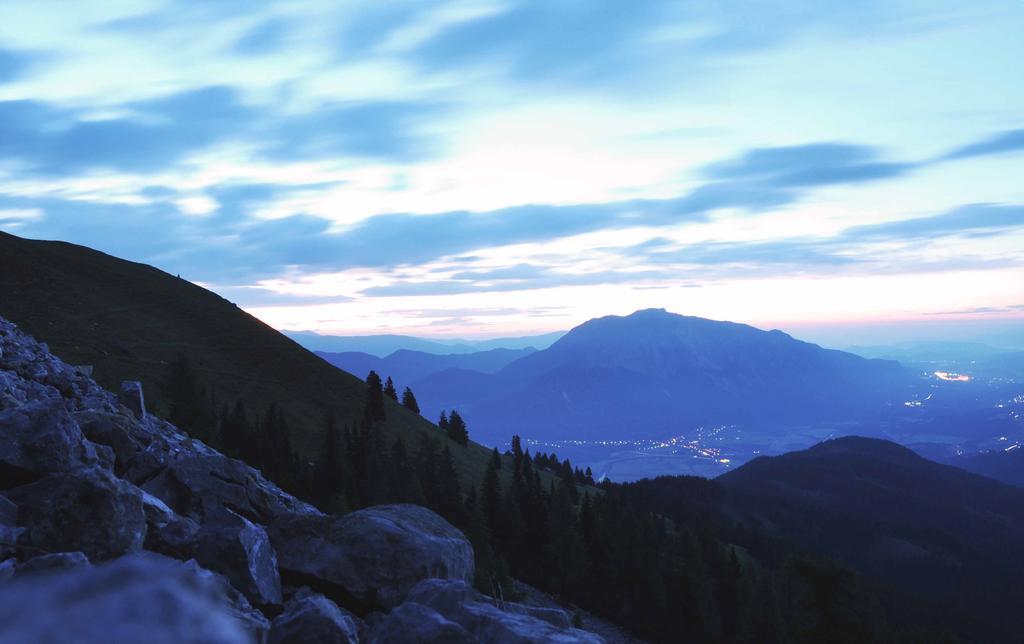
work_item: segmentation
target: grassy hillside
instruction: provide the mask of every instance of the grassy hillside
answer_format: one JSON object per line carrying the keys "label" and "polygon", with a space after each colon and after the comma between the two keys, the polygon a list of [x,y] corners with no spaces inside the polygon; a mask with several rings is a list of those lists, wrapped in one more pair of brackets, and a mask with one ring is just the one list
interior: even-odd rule
{"label": "grassy hillside", "polygon": [[[0,314],[47,344],[55,354],[72,364],[93,366],[95,379],[111,389],[124,379],[141,379],[149,407],[160,414],[166,411],[159,384],[170,361],[183,352],[199,372],[200,380],[223,402],[242,399],[248,409],[262,412],[273,400],[285,408],[296,448],[307,454],[319,444],[326,412],[333,410],[341,424],[361,419],[365,388],[363,381],[334,367],[216,294],[150,266],[126,261],[83,247],[62,242],[26,240],[0,232]],[[423,432],[441,436],[436,426],[387,399],[387,440],[400,435],[409,449],[415,449]],[[467,482],[482,479],[490,451],[474,443],[465,448],[449,441],[461,479]]]}

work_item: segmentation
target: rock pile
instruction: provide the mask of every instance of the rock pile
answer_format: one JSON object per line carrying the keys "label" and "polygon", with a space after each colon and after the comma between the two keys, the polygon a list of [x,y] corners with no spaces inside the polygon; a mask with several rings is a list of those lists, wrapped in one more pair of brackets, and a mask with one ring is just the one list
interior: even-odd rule
{"label": "rock pile", "polygon": [[145,412],[142,388],[133,381],[116,396],[95,384],[87,370],[69,366],[0,317],[0,641],[160,642],[601,642],[598,636],[572,628],[564,611],[496,603],[472,590],[473,550],[464,535],[429,509],[411,505],[377,506],[342,516],[326,515],[268,482],[259,472],[192,439],[167,422]]}

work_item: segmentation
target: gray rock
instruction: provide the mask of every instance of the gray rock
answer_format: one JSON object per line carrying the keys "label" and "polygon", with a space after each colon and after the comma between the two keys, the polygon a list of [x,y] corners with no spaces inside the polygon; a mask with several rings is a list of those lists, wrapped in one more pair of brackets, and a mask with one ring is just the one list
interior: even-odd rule
{"label": "gray rock", "polygon": [[225,598],[231,615],[257,641],[264,642],[270,623],[260,611],[253,608],[244,595],[234,588],[224,576],[220,574],[201,567],[195,560],[190,560],[183,563],[175,561],[187,574],[197,578],[217,591],[217,596]]}
{"label": "gray rock", "polygon": [[4,582],[12,578],[16,572],[17,564],[16,559],[11,558],[0,562],[0,582]]}
{"label": "gray rock", "polygon": [[474,637],[459,625],[445,618],[431,608],[412,602],[408,602],[395,608],[385,617],[374,624],[370,630],[367,640],[368,644],[479,644],[480,640]]}
{"label": "gray rock", "polygon": [[199,530],[199,524],[192,520],[178,515],[157,498],[143,491],[143,507],[147,525],[146,538],[144,544],[145,549],[179,559],[189,559],[193,557],[196,543],[195,537]]}
{"label": "gray rock", "polygon": [[500,607],[505,611],[529,616],[546,622],[558,628],[564,629],[572,627],[572,622],[570,616],[566,611],[559,609],[534,606],[510,602],[506,602]]}
{"label": "gray rock", "polygon": [[146,533],[146,522],[140,490],[113,476],[110,472],[97,468],[74,472],[50,474],[33,483],[9,490],[5,494],[18,508],[18,524],[22,531],[18,539],[18,544],[52,552],[81,551],[91,560],[99,562],[142,548]]}
{"label": "gray rock", "polygon": [[202,445],[203,449],[180,449],[170,456],[164,470],[142,485],[143,489],[161,500],[177,513],[200,521],[219,512],[223,508],[227,508],[256,523],[268,523],[278,516],[286,514],[321,514],[311,506],[285,493],[262,477],[257,471],[240,461],[228,458]]}
{"label": "gray rock", "polygon": [[119,476],[123,476],[129,466],[145,447],[133,434],[138,434],[137,429],[133,427],[133,418],[122,412],[113,412],[101,409],[85,409],[72,414],[85,437],[94,444],[105,446],[111,450],[114,456],[114,470]]}
{"label": "gray rock", "polygon": [[141,382],[137,381],[122,381],[120,389],[119,402],[127,408],[136,418],[145,419],[146,415],[145,405],[143,391]]}
{"label": "gray rock", "polygon": [[78,642],[86,644],[144,642],[148,644],[176,644],[182,642],[205,642],[223,644],[245,644],[262,641],[268,624],[257,614],[243,614],[227,595],[215,576],[202,574],[201,570],[155,555],[137,554],[101,566],[75,569],[56,575],[25,576],[0,587],[0,642]]}
{"label": "gray rock", "polygon": [[42,398],[0,411],[0,426],[3,430],[0,434],[0,485],[6,488],[34,481],[48,473],[65,471],[97,464],[99,460],[94,449],[84,436],[59,398]]}
{"label": "gray rock", "polygon": [[282,517],[268,527],[282,573],[289,572],[340,587],[365,610],[376,608],[390,608],[402,603],[410,590],[422,579],[435,578],[468,581],[474,577],[473,549],[464,535],[434,512],[420,506],[403,504],[370,507],[341,517],[332,516],[296,515]]}
{"label": "gray rock", "polygon": [[91,565],[87,557],[82,552],[64,552],[41,555],[34,557],[17,565],[16,570],[17,575],[68,570],[87,567]]}
{"label": "gray rock", "polygon": [[194,558],[204,567],[224,574],[234,587],[240,591],[253,603],[260,606],[276,606],[283,602],[275,552],[264,529],[232,511],[225,510],[202,525],[195,537],[196,544]]}
{"label": "gray rock", "polygon": [[595,634],[570,627],[568,616],[562,610],[531,607],[513,603],[505,603],[500,609],[462,581],[429,579],[419,583],[410,591],[408,601],[427,606],[449,620],[459,624],[468,632],[481,641],[508,644],[581,642],[593,644],[603,643],[604,639]]}
{"label": "gray rock", "polygon": [[17,526],[17,506],[4,496],[0,495],[0,559],[1,559],[15,552],[13,545],[17,543],[17,539],[21,531]]}
{"label": "gray rock", "polygon": [[284,611],[272,622],[267,644],[357,644],[359,640],[359,628],[357,618],[342,609],[322,595],[306,592],[301,592],[285,606]]}

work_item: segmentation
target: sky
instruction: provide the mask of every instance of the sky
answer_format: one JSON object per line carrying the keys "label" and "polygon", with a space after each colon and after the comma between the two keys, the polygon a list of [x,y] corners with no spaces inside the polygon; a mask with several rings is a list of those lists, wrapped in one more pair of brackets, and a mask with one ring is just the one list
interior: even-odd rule
{"label": "sky", "polygon": [[277,328],[339,334],[399,333],[445,337],[509,336],[565,329],[593,317],[649,307],[770,327],[837,345],[891,340],[1011,336],[1024,326],[1024,6],[1022,0],[803,0],[571,0],[319,2],[10,0],[0,3],[0,230],[25,237],[71,241],[160,268],[212,289]]}

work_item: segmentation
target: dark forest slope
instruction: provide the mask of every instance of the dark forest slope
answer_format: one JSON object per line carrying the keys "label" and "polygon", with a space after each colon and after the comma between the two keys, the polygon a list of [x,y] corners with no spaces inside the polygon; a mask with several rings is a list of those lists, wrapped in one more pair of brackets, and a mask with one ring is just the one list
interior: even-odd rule
{"label": "dark forest slope", "polygon": [[[307,455],[319,445],[327,411],[333,411],[340,424],[356,424],[361,417],[366,385],[361,379],[337,369],[215,293],[147,265],[125,261],[85,247],[62,242],[26,240],[0,232],[0,314],[49,345],[54,353],[71,364],[92,365],[97,382],[114,389],[122,379],[142,379],[149,406],[163,414],[167,412],[161,386],[170,362],[183,353],[198,371],[200,381],[223,403],[231,404],[240,399],[252,413],[261,413],[274,401],[285,410],[295,446]],[[402,437],[413,448],[421,433],[438,431],[433,425],[388,400],[386,434]],[[472,481],[482,478],[489,452],[471,443],[467,448],[451,443],[458,471]]]}

